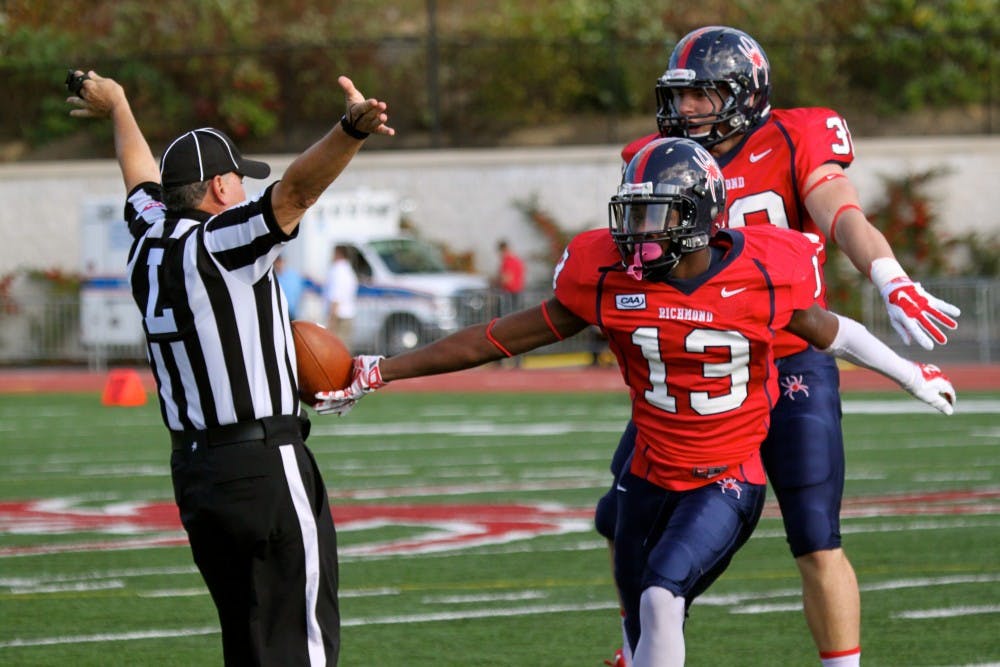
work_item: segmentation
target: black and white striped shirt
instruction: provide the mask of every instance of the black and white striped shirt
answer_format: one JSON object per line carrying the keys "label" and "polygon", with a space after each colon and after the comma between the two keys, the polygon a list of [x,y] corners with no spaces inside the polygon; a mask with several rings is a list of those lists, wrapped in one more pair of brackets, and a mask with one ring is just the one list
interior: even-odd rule
{"label": "black and white striped shirt", "polygon": [[126,199],[125,218],[134,241],[128,260],[128,276],[135,301],[142,315],[147,341],[147,355],[156,380],[163,419],[169,430],[202,429],[278,415],[298,415],[300,407],[297,389],[295,357],[287,306],[271,266],[285,244],[298,233],[288,237],[275,222],[270,203],[271,189],[214,217],[198,211],[184,211],[181,215],[163,208],[160,185],[146,182],[133,190]]}

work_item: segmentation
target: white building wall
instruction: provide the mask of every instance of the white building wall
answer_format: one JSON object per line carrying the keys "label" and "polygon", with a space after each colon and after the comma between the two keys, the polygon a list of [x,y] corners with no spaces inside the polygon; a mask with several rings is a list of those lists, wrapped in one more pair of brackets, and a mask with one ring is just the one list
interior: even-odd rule
{"label": "white building wall", "polygon": [[[412,207],[410,218],[420,234],[460,252],[474,251],[478,270],[489,275],[497,268],[495,241],[504,236],[514,249],[528,260],[530,281],[547,281],[552,268],[539,258],[545,257],[546,242],[513,203],[537,196],[539,205],[570,232],[607,224],[607,201],[614,192],[620,175],[619,146],[587,146],[583,147],[392,152],[363,150],[333,186],[337,189],[367,188],[396,190]],[[125,195],[114,160],[49,163],[19,163],[0,166],[0,275],[18,268],[80,270],[80,201],[90,195]],[[1000,136],[892,139],[863,139],[856,141],[857,162],[848,170],[865,206],[872,206],[884,192],[879,175],[924,171],[939,166],[949,172],[934,182],[933,194],[943,233],[957,234],[978,230],[1000,234]],[[255,156],[270,162],[276,179],[294,156]],[[247,180],[248,190],[257,184]],[[373,142],[392,141],[376,137]]]}

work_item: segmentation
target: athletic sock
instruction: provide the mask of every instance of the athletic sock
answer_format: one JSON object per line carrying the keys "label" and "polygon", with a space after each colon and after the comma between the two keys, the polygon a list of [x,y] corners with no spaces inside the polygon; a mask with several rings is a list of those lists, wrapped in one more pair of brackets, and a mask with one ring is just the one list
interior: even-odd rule
{"label": "athletic sock", "polygon": [[625,629],[625,615],[624,608],[621,612],[622,619],[621,620],[622,626],[623,642],[621,650],[625,663],[624,667],[632,667],[633,663],[632,658],[632,653],[627,633]]}
{"label": "athletic sock", "polygon": [[860,662],[861,648],[858,646],[855,648],[843,651],[838,651],[820,652],[821,663],[822,667],[860,667]]}
{"label": "athletic sock", "polygon": [[683,597],[676,597],[669,591],[661,587],[651,586],[642,593],[640,600],[640,618],[641,634],[633,659],[634,667],[682,667],[685,661],[684,623],[685,613],[685,601]]}

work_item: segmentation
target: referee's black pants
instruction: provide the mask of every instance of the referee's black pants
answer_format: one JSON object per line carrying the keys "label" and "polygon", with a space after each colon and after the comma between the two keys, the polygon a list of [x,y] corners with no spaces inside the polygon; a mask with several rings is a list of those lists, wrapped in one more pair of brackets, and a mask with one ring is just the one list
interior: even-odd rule
{"label": "referee's black pants", "polygon": [[337,598],[338,572],[335,531],[325,487],[313,456],[304,443],[299,421],[293,417],[278,417],[201,432],[173,433],[172,475],[175,497],[195,560],[216,605],[221,623],[224,658],[226,666],[336,666],[340,647],[340,618]]}

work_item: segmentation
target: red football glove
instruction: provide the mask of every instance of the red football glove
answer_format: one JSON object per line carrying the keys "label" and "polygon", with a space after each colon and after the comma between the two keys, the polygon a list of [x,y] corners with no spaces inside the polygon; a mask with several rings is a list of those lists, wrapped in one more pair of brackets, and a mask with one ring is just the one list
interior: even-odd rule
{"label": "red football glove", "polygon": [[952,318],[961,315],[960,308],[934,297],[924,290],[919,283],[914,283],[905,273],[896,261],[890,258],[879,258],[872,263],[871,279],[879,288],[886,305],[891,324],[897,333],[908,346],[913,339],[926,350],[933,349],[935,343],[942,345],[947,344],[947,338],[941,329],[942,326],[953,330],[957,328],[957,321]]}
{"label": "red football glove", "polygon": [[386,383],[382,379],[379,365],[384,356],[370,356],[362,355],[354,358],[353,363],[352,382],[347,388],[339,390],[315,393],[317,403],[313,406],[318,414],[335,414],[342,416],[351,410],[359,400],[369,393],[383,387]]}
{"label": "red football glove", "polygon": [[940,368],[932,364],[914,363],[916,367],[913,380],[904,387],[915,397],[925,402],[944,414],[949,415],[953,414],[957,398],[953,385]]}

